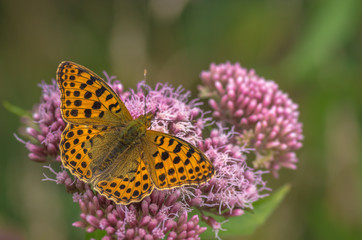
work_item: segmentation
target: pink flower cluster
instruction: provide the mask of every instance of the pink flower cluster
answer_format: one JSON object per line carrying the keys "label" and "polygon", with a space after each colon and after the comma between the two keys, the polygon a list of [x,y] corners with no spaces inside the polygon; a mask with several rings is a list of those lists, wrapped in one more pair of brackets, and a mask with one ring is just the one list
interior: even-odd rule
{"label": "pink flower cluster", "polygon": [[52,84],[49,85],[43,82],[39,85],[43,91],[40,102],[40,104],[35,105],[32,116],[33,120],[31,123],[27,121],[29,126],[25,130],[31,141],[26,142],[26,146],[29,151],[29,155],[28,156],[31,160],[39,162],[46,162],[49,157],[56,157],[58,161],[60,161],[59,154],[59,145],[61,134],[66,125],[61,116],[60,107],[60,94],[57,86],[55,80],[52,80]]}
{"label": "pink flower cluster", "polygon": [[[301,125],[297,120],[298,114],[296,105],[284,94],[279,91],[275,83],[261,79],[252,72],[248,72],[238,65],[226,64],[217,66],[212,64],[210,71],[201,74],[204,85],[201,89],[204,96],[212,97],[210,103],[214,110],[214,119],[206,116],[198,99],[189,100],[191,94],[180,87],[176,89],[166,84],[159,84],[153,89],[141,81],[136,90],[125,91],[119,81],[105,74],[108,83],[124,102],[134,119],[147,111],[155,114],[151,129],[175,135],[199,147],[213,163],[216,175],[208,182],[199,186],[187,186],[171,190],[154,190],[152,194],[141,201],[126,206],[118,205],[93,191],[88,184],[76,179],[63,168],[57,172],[50,165],[45,167],[56,176],[54,180],[46,176],[46,180],[51,180],[64,185],[67,192],[73,195],[73,200],[80,205],[80,220],[72,224],[89,232],[101,230],[107,232],[103,239],[164,239],[200,239],[200,234],[207,229],[199,225],[199,218],[194,209],[200,210],[201,218],[216,232],[221,229],[221,223],[216,221],[210,214],[211,213],[228,218],[232,221],[232,217],[242,215],[245,209],[252,209],[254,202],[266,195],[261,192],[268,189],[262,178],[262,170],[256,171],[246,164],[247,153],[245,146],[254,148],[256,156],[274,155],[265,166],[272,170],[277,170],[281,166],[293,167],[296,159],[293,151],[301,147]],[[65,125],[60,113],[60,95],[54,79],[50,85],[43,83],[39,86],[44,90],[40,102],[33,109],[33,123],[28,123],[25,134],[29,141],[24,142],[29,151],[29,158],[34,161],[56,165],[60,165],[59,148],[60,137]],[[205,127],[211,130],[209,136],[203,136]],[[225,128],[226,123],[230,123],[233,127]]]}
{"label": "pink flower cluster", "polygon": [[73,223],[73,227],[83,228],[88,232],[92,232],[98,229],[106,232],[105,240],[116,238],[133,240],[134,239],[163,239],[168,233],[168,240],[189,238],[194,239],[198,239],[200,234],[207,229],[199,226],[199,219],[198,215],[194,215],[189,220],[189,210],[184,207],[179,200],[181,193],[179,190],[165,191],[154,190],[152,194],[139,203],[132,204],[128,206],[118,205],[91,190],[90,186],[79,180],[71,178],[66,170],[56,172],[49,166],[45,166],[51,173],[55,175],[55,180],[46,176],[46,180],[54,181],[58,184],[64,184],[68,193],[73,193],[73,200],[78,203],[81,211],[80,216],[81,220]]}
{"label": "pink flower cluster", "polygon": [[234,65],[228,62],[221,65],[211,64],[210,69],[201,73],[202,84],[199,88],[201,97],[209,98],[209,103],[213,110],[213,116],[218,119],[234,127],[236,132],[241,133],[239,143],[243,146],[255,149],[256,158],[253,163],[255,168],[265,168],[269,170],[276,176],[280,167],[285,167],[295,169],[297,160],[295,151],[301,147],[303,138],[302,131],[302,125],[298,119],[299,115],[298,106],[289,98],[287,94],[282,92],[274,81],[268,80],[258,76],[254,71],[243,68],[237,63]]}

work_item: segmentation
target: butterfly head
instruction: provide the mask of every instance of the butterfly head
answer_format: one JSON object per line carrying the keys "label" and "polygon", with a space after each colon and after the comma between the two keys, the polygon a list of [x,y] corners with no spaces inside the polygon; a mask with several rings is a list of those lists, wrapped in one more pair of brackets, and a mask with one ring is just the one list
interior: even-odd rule
{"label": "butterfly head", "polygon": [[154,117],[154,114],[150,113],[147,114],[143,115],[142,115],[139,117],[138,118],[139,121],[148,128],[151,126],[151,121]]}

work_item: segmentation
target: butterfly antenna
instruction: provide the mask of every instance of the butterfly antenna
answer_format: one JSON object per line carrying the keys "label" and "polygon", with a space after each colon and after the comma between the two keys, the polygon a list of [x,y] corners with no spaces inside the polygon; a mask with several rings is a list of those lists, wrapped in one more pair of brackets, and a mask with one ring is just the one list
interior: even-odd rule
{"label": "butterfly antenna", "polygon": [[[147,108],[146,103],[146,96],[148,95],[146,89],[146,87],[144,87],[144,116],[146,113]],[[144,69],[144,75],[145,85],[147,82],[147,69]]]}
{"label": "butterfly antenna", "polygon": [[175,120],[161,119],[154,118],[153,120],[157,120],[169,122],[182,122],[191,123],[189,122],[194,123],[198,122],[195,120]]}

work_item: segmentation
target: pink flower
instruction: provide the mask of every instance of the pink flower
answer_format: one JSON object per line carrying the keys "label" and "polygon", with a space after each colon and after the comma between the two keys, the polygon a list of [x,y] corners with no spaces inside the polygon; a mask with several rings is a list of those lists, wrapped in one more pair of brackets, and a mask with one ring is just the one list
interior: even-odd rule
{"label": "pink flower", "polygon": [[[217,222],[209,213],[217,214],[229,219],[243,214],[245,209],[251,209],[254,202],[266,195],[261,192],[268,189],[262,178],[262,171],[256,171],[247,165],[246,160],[248,153],[242,143],[254,148],[257,156],[270,152],[274,154],[267,167],[273,169],[291,162],[290,153],[300,147],[301,124],[297,122],[296,106],[270,82],[271,90],[265,90],[270,96],[264,101],[261,93],[266,84],[252,73],[248,73],[237,65],[226,64],[221,66],[212,66],[210,72],[202,72],[202,78],[206,87],[202,88],[203,92],[209,96],[219,97],[221,101],[210,100],[216,121],[205,113],[198,99],[189,100],[191,94],[180,87],[176,89],[167,84],[157,84],[153,90],[143,82],[138,83],[137,90],[124,91],[123,86],[113,77],[105,76],[108,83],[124,102],[134,119],[147,111],[155,114],[155,118],[152,122],[151,129],[172,134],[185,140],[199,147],[213,163],[215,170],[215,177],[208,182],[199,186],[186,186],[171,190],[154,190],[152,194],[141,201],[126,206],[118,205],[93,191],[90,186],[74,177],[61,167],[59,171],[55,171],[49,164],[44,178],[64,185],[67,192],[73,195],[73,200],[78,203],[81,211],[80,219],[72,225],[81,228],[88,232],[103,230],[107,233],[104,239],[164,239],[167,235],[167,239],[200,239],[200,234],[207,229],[199,225],[200,218],[194,213],[195,209],[202,210],[201,220],[206,222],[216,233],[221,229],[221,223]],[[60,95],[54,79],[50,85],[42,83],[43,93],[39,104],[35,105],[33,112],[33,123],[26,122],[28,126],[25,136],[30,141],[24,142],[29,151],[29,158],[34,161],[60,165],[59,146],[60,138],[65,125],[60,113]],[[234,128],[225,128],[226,123],[231,123]],[[210,129],[209,136],[205,136],[205,128]],[[274,141],[279,141],[279,145],[270,146]],[[55,175],[54,179],[47,176],[51,174]]]}
{"label": "pink flower", "polygon": [[[66,125],[61,117],[60,108],[60,94],[57,88],[55,80],[52,80],[52,84],[48,85],[43,82],[39,86],[43,89],[43,93],[41,97],[41,103],[35,106],[33,112],[33,121],[35,122],[35,126],[33,125],[26,128],[26,132],[32,141],[27,142],[26,146],[30,152],[28,156],[32,160],[40,162],[46,162],[47,156],[56,157],[58,156],[59,148],[60,136],[62,132]],[[37,144],[32,143],[36,142]]]}
{"label": "pink flower", "polygon": [[302,125],[298,119],[299,115],[298,106],[289,98],[287,94],[282,92],[274,81],[268,80],[258,76],[253,70],[248,71],[247,69],[241,67],[238,63],[234,64],[228,63],[217,65],[212,63],[209,71],[202,71],[201,76],[203,85],[199,87],[201,96],[210,98],[209,103],[213,110],[213,116],[218,119],[234,127],[236,132],[240,133],[239,144],[246,147],[255,149],[256,158],[253,163],[255,168],[265,168],[271,171],[276,177],[281,167],[285,167],[295,169],[297,160],[295,152],[302,146],[303,135],[302,134]]}

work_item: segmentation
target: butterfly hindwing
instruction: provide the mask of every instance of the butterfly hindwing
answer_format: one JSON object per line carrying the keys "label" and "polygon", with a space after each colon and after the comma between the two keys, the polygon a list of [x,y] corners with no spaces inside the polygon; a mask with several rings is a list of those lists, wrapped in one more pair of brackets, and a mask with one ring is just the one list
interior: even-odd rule
{"label": "butterfly hindwing", "polygon": [[57,71],[57,82],[61,92],[61,112],[64,119],[70,123],[87,125],[91,124],[111,126],[119,126],[128,122],[133,119],[124,104],[113,90],[106,84],[104,80],[90,70],[73,62],[65,61],[60,64]]}
{"label": "butterfly hindwing", "polygon": [[129,171],[121,175],[117,169],[109,174],[112,175],[117,175],[105,180],[101,180],[95,184],[94,189],[103,195],[112,200],[118,204],[123,204],[125,205],[134,202],[139,202],[145,197],[151,194],[154,188],[154,185],[151,180],[149,173],[142,156],[140,147],[141,146],[137,145],[132,148],[129,148],[127,151],[120,155],[120,160],[128,163],[137,162],[135,170],[131,168],[126,171]]}
{"label": "butterfly hindwing", "polygon": [[62,159],[63,166],[70,170],[71,173],[76,176],[80,179],[86,182],[92,177],[92,173],[90,168],[91,158],[87,155],[90,149],[85,147],[86,143],[95,136],[101,132],[91,129],[90,129],[85,126],[81,126],[72,124],[68,124],[62,134],[62,139],[60,145],[61,161]]}
{"label": "butterfly hindwing", "polygon": [[164,133],[148,130],[146,134],[146,140],[144,143],[147,150],[147,158],[151,173],[152,180],[158,189],[168,189],[188,184],[189,185],[197,185],[208,181],[214,174],[214,169],[211,163],[201,150],[181,139]]}
{"label": "butterfly hindwing", "polygon": [[73,175],[86,182],[93,182],[100,176],[99,172],[107,167],[113,159],[112,160],[109,153],[116,151],[121,151],[114,143],[118,141],[119,128],[115,128],[99,126],[92,126],[68,124],[65,130],[63,131],[60,146],[61,158],[64,166],[71,171]]}

